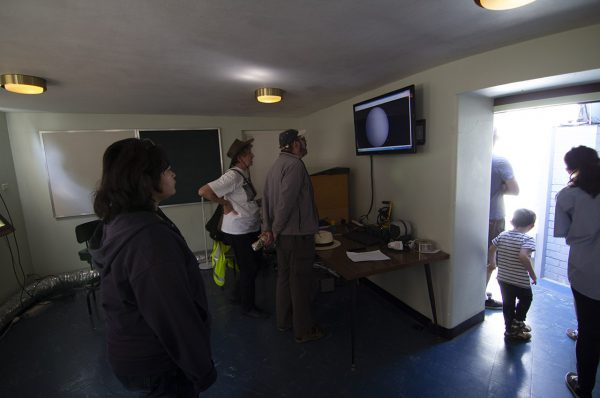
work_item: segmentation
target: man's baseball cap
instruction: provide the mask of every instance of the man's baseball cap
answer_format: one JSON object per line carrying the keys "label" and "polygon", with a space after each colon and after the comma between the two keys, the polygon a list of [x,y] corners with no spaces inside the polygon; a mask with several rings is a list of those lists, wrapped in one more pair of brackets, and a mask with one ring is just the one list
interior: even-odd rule
{"label": "man's baseball cap", "polygon": [[298,130],[293,129],[289,129],[279,134],[279,143],[280,149],[286,149],[297,139],[303,136],[299,134]]}

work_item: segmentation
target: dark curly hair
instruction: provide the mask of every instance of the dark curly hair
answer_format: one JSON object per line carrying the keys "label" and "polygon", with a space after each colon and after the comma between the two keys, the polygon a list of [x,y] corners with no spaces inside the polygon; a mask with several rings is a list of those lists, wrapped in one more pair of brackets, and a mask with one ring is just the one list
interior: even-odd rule
{"label": "dark curly hair", "polygon": [[571,186],[578,187],[595,198],[600,192],[600,159],[596,150],[585,146],[574,147],[565,154],[564,161],[567,168],[571,173],[569,184]]}
{"label": "dark curly hair", "polygon": [[170,166],[165,152],[161,147],[146,139],[129,138],[115,142],[108,147],[103,156],[103,167],[101,181],[98,189],[94,194],[94,210],[97,216],[107,222],[111,220],[119,214],[143,210],[153,211],[156,206],[153,196],[153,192],[161,192],[160,183],[162,173]]}

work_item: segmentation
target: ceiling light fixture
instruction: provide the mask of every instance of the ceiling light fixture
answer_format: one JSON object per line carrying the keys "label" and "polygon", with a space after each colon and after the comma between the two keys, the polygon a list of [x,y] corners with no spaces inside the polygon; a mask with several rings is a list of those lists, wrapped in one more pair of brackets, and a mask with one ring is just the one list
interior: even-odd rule
{"label": "ceiling light fixture", "polygon": [[258,102],[265,103],[272,103],[281,102],[283,94],[284,91],[278,88],[260,88],[255,91],[255,96]]}
{"label": "ceiling light fixture", "polygon": [[536,0],[474,0],[477,5],[483,8],[491,10],[507,10],[516,8],[524,6],[535,1]]}
{"label": "ceiling light fixture", "polygon": [[4,74],[0,77],[1,87],[8,91],[21,94],[40,94],[46,91],[46,80],[40,77],[18,74]]}

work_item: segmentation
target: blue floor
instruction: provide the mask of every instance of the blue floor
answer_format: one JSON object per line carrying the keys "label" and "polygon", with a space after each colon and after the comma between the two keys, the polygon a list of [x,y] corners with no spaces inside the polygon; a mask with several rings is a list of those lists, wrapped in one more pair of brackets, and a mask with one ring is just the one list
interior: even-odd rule
{"label": "blue floor", "polygon": [[[330,334],[322,340],[301,345],[294,342],[291,332],[277,332],[274,318],[258,320],[241,317],[238,307],[229,303],[228,293],[213,285],[210,271],[204,271],[214,320],[213,337],[213,353],[219,375],[217,381],[202,397],[464,397],[534,397],[538,398],[571,397],[564,383],[564,373],[575,369],[575,343],[565,335],[566,328],[576,326],[571,295],[567,288],[546,281],[534,287],[534,300],[528,320],[533,329],[531,343],[507,344],[503,338],[503,321],[501,311],[486,311],[485,320],[452,340],[437,337],[400,309],[363,284],[359,289],[358,311],[360,316],[356,349],[357,370],[350,370],[349,287],[337,285],[334,292],[317,294],[315,310],[318,321]],[[0,342],[0,397],[131,397],[114,378],[106,361],[103,322],[96,322],[96,329],[92,329],[87,313],[83,291],[53,299],[48,304],[35,307],[5,333]],[[265,269],[258,286],[264,308],[273,311],[274,275]],[[595,397],[600,397],[600,387],[596,387]]]}

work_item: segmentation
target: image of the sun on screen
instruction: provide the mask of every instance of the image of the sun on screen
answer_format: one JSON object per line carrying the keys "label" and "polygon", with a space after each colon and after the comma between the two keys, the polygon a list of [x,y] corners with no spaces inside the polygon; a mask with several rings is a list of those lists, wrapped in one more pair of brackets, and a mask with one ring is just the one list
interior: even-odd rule
{"label": "image of the sun on screen", "polygon": [[416,88],[412,85],[359,103],[354,105],[354,114],[356,154],[363,155],[401,153],[414,153],[416,149],[415,136],[415,102],[414,93]]}

